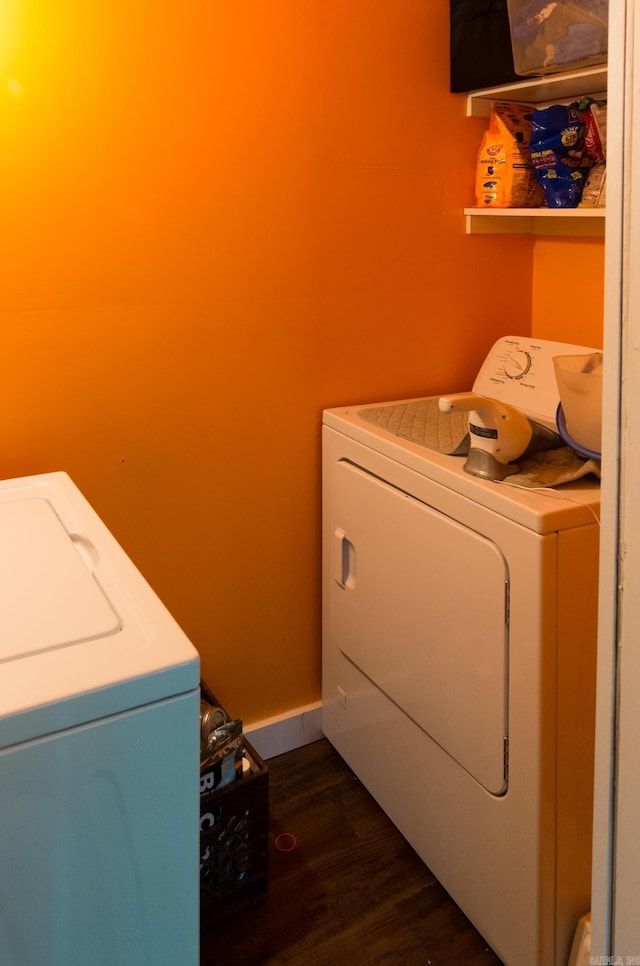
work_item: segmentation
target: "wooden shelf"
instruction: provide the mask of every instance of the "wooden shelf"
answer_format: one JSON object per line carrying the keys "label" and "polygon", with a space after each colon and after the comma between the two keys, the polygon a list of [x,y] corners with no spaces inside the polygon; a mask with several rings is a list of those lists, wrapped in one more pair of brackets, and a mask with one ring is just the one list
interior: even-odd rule
{"label": "wooden shelf", "polygon": [[606,97],[607,81],[607,65],[541,77],[533,77],[512,84],[470,92],[467,97],[467,116],[489,117],[492,100],[511,100],[539,104],[547,104],[568,101],[587,95],[593,96],[600,94]]}
{"label": "wooden shelf", "polygon": [[466,234],[524,233],[541,235],[595,237],[604,237],[606,209],[601,208],[551,209],[497,209],[465,208]]}

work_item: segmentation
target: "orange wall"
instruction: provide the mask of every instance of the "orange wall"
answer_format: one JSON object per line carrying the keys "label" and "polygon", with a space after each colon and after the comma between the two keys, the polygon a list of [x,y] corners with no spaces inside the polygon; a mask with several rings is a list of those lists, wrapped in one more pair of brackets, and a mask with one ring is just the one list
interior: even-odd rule
{"label": "orange wall", "polygon": [[464,117],[464,97],[448,94],[448,3],[444,0],[226,0],[161,5],[150,0],[6,0],[0,54],[0,333],[2,337],[0,433],[4,477],[64,469],[70,473],[199,648],[205,678],[230,709],[250,722],[316,701],[320,694],[320,423],[323,406],[467,388],[490,342],[507,331],[528,333],[531,323],[532,239],[465,236],[460,208],[473,200],[473,168],[483,123]]}
{"label": "orange wall", "polygon": [[599,348],[603,345],[604,283],[604,241],[599,239],[575,239],[539,238],[535,244],[532,283],[532,334],[537,338],[550,339]]}

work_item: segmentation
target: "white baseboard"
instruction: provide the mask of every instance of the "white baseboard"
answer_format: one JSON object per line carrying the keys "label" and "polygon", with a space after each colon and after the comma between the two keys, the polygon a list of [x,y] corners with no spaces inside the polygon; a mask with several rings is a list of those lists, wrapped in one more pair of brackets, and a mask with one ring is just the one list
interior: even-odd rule
{"label": "white baseboard", "polygon": [[324,737],[321,726],[321,702],[291,711],[279,716],[245,726],[245,733],[250,743],[263,759],[268,759],[311,743]]}

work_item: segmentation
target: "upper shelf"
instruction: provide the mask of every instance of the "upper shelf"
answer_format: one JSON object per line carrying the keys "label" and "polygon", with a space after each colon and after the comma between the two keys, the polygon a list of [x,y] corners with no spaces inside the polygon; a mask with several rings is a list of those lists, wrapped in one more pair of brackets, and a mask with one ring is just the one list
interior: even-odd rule
{"label": "upper shelf", "polygon": [[[605,232],[605,212],[604,208],[592,209],[496,209],[466,208],[466,233],[528,233],[538,235],[575,235],[585,237],[603,237]],[[607,82],[607,65],[540,77],[533,77],[512,84],[469,92],[467,99],[467,116],[485,118],[490,116],[492,102],[498,100],[510,100],[541,105],[570,101],[586,95],[601,95],[606,98]]]}
{"label": "upper shelf", "polygon": [[604,237],[606,210],[601,208],[549,209],[545,208],[517,209],[466,208],[464,212],[466,221],[466,234],[494,234],[498,233],[592,237]]}
{"label": "upper shelf", "polygon": [[605,94],[607,87],[607,65],[541,77],[532,77],[512,84],[469,92],[467,99],[467,116],[489,117],[492,100],[509,100],[540,104],[568,101],[586,95]]}

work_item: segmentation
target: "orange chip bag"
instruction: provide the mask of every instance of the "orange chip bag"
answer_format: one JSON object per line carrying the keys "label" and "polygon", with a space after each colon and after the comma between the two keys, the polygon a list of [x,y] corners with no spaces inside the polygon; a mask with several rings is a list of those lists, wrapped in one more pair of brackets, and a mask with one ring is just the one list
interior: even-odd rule
{"label": "orange chip bag", "polygon": [[532,108],[527,105],[504,101],[497,101],[492,104],[489,128],[484,134],[478,155],[476,179],[476,206],[481,207],[505,208],[510,207],[537,207],[544,203],[544,195],[536,180],[529,151],[529,143],[532,127]]}

